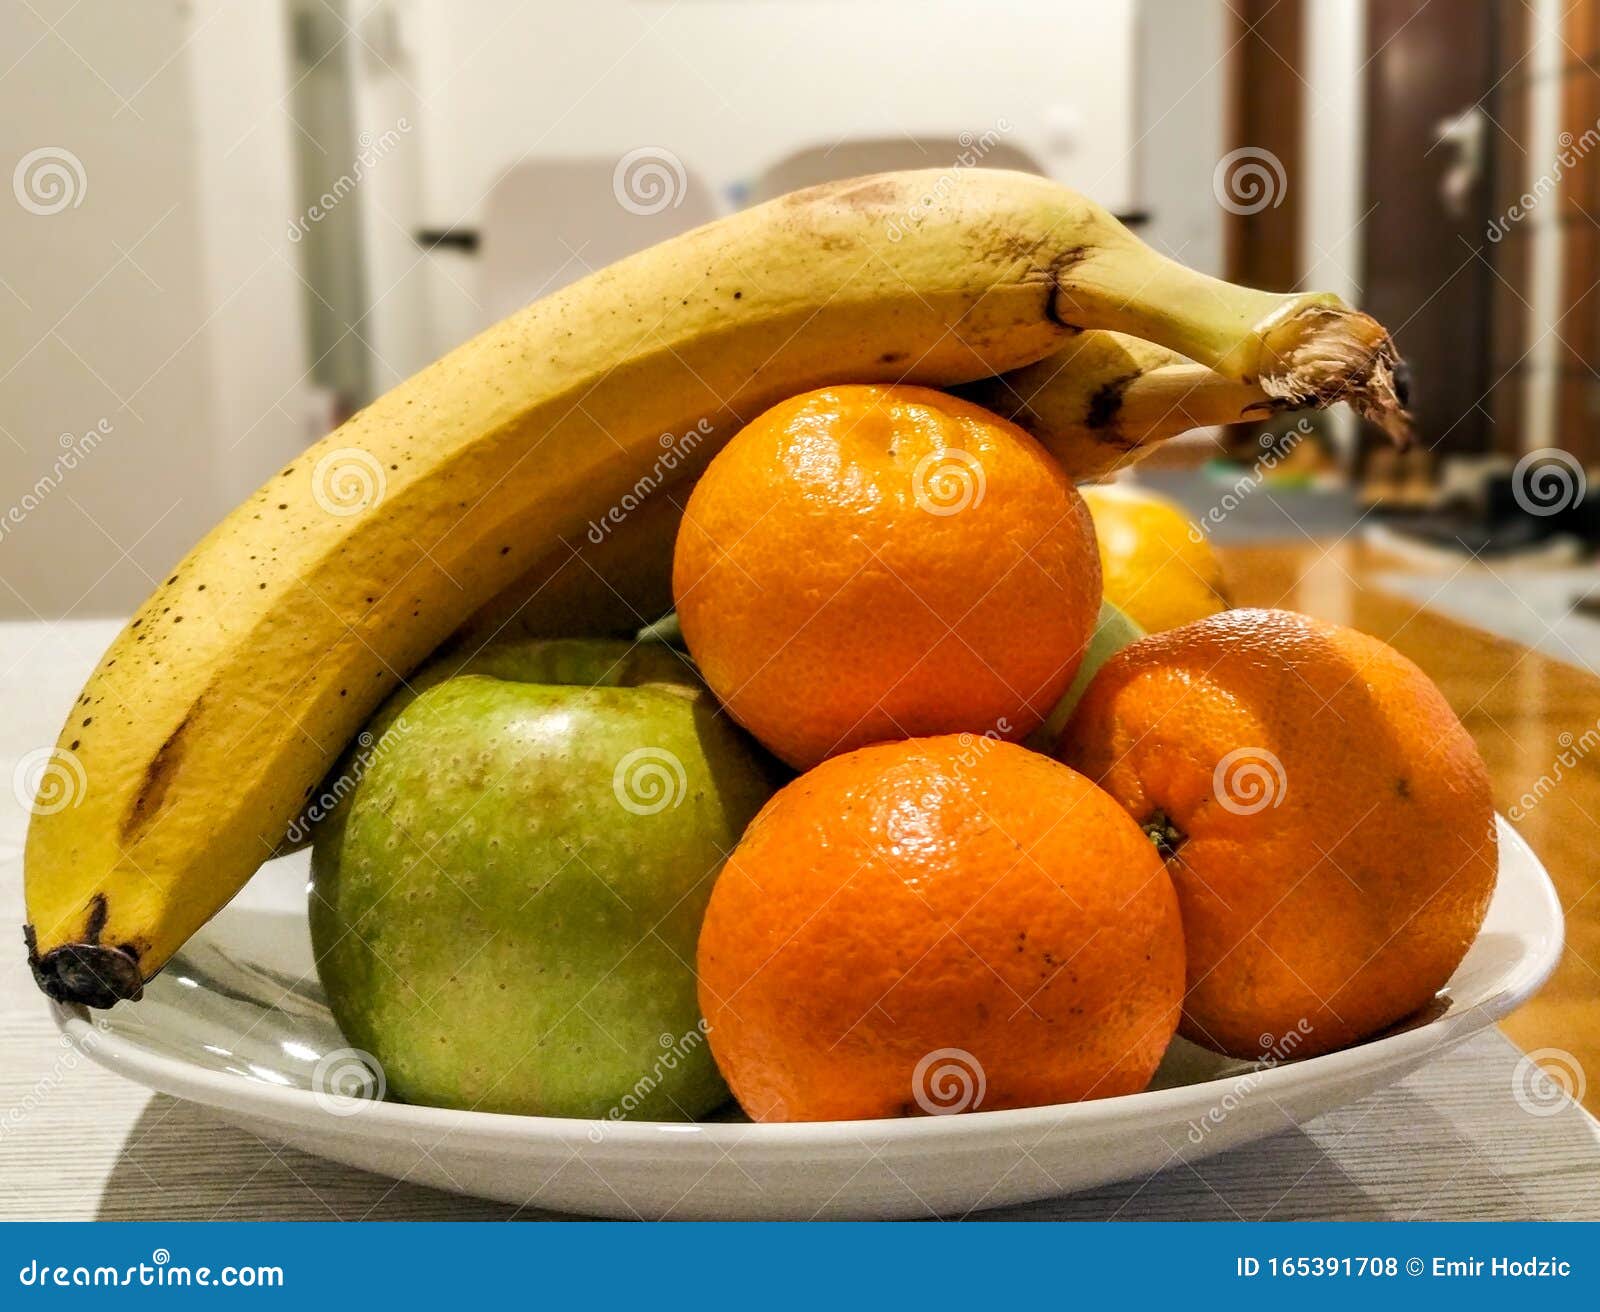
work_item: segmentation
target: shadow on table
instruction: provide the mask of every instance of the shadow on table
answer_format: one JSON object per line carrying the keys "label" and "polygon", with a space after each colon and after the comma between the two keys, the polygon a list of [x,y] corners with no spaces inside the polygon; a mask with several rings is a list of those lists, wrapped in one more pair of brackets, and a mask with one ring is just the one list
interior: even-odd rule
{"label": "shadow on table", "polygon": [[1148,1179],[1133,1179],[1034,1204],[976,1214],[972,1220],[1036,1219],[1097,1221],[1382,1220],[1393,1216],[1380,1200],[1329,1156],[1326,1149],[1300,1129],[1288,1129],[1274,1137],[1190,1164],[1178,1161]]}
{"label": "shadow on table", "polygon": [[[1277,1135],[1192,1164],[1177,1162],[1145,1181],[1131,1180],[1021,1208],[991,1211],[976,1219],[1006,1220],[1024,1212],[1031,1217],[1065,1220],[1148,1220],[1245,1221],[1518,1220],[1543,1219],[1522,1187],[1526,1182],[1509,1162],[1492,1160],[1464,1136],[1456,1124],[1415,1091],[1401,1085]],[[1530,1119],[1524,1128],[1530,1139],[1545,1123]]]}
{"label": "shadow on table", "polygon": [[[1503,1171],[1466,1147],[1457,1130],[1422,1098],[1401,1087],[1376,1096],[1386,1102],[1384,1117],[1370,1116],[1373,1099],[1272,1138],[1191,1165],[1180,1161],[1147,1180],[1133,1180],[1028,1205],[973,1214],[973,1219],[1137,1220],[1520,1219],[1535,1214]],[[245,1130],[225,1124],[196,1105],[156,1094],[132,1127],[101,1195],[97,1219],[362,1220],[447,1220],[562,1219],[543,1212],[459,1196],[350,1168],[262,1140]]]}
{"label": "shadow on table", "polygon": [[195,1104],[156,1094],[129,1131],[120,1156],[103,1188],[96,1218],[103,1220],[464,1220],[547,1219],[541,1212],[459,1196],[365,1172],[268,1142],[243,1129],[223,1123]]}

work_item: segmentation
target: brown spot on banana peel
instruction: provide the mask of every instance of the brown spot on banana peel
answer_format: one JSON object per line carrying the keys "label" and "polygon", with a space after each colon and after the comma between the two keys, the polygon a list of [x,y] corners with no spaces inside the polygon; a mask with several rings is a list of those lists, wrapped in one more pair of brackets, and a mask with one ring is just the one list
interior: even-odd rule
{"label": "brown spot on banana peel", "polygon": [[1102,384],[1090,397],[1085,418],[1086,427],[1092,431],[1105,430],[1103,435],[1112,445],[1123,445],[1126,440],[1116,428],[1116,422],[1128,387],[1140,377],[1141,373],[1136,371],[1118,376]]}
{"label": "brown spot on banana peel", "polygon": [[106,896],[102,893],[94,896],[86,923],[84,937],[86,944],[99,946],[108,915],[108,906]]}
{"label": "brown spot on banana peel", "polygon": [[873,204],[903,202],[907,197],[903,189],[894,181],[892,176],[879,173],[819,183],[787,194],[781,199],[785,205],[803,209],[825,200],[835,200],[861,209]]}
{"label": "brown spot on banana peel", "polygon": [[196,699],[177,726],[154,755],[146,769],[144,781],[123,818],[120,835],[124,846],[134,843],[160,812],[169,787],[181,763],[186,743],[186,732],[200,710],[200,699]]}
{"label": "brown spot on banana peel", "polygon": [[1046,264],[1042,259],[1048,248],[1037,240],[1029,241],[1008,231],[985,230],[975,237],[971,245],[974,261],[984,264],[1011,262],[1020,269],[1016,280],[1019,285],[1038,287],[1044,293],[1041,305],[1043,319],[1069,335],[1075,336],[1084,331],[1083,326],[1069,320],[1063,313],[1062,279],[1070,269],[1092,256],[1096,248],[1087,244],[1081,244],[1056,252]]}
{"label": "brown spot on banana peel", "polygon": [[1062,291],[1062,279],[1068,271],[1088,258],[1093,253],[1092,248],[1085,245],[1079,245],[1062,250],[1052,260],[1046,272],[1049,290],[1045,305],[1045,313],[1048,320],[1057,326],[1075,334],[1083,331],[1083,326],[1070,321],[1061,311]]}
{"label": "brown spot on banana peel", "polygon": [[866,208],[880,204],[888,205],[902,202],[905,197],[904,189],[893,181],[885,179],[882,174],[856,180],[853,183],[835,192],[833,198],[839,202],[854,208]]}

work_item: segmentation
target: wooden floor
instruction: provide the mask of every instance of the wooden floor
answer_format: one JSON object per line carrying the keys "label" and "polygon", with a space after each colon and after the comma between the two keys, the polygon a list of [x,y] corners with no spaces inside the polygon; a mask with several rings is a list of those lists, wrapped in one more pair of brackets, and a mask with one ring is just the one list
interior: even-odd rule
{"label": "wooden floor", "polygon": [[1552,1049],[1571,1056],[1586,1075],[1583,1102],[1600,1115],[1600,769],[1600,749],[1555,772],[1565,733],[1569,759],[1581,753],[1580,740],[1600,722],[1600,678],[1491,634],[1465,626],[1380,591],[1368,582],[1375,573],[1399,565],[1360,543],[1346,541],[1329,548],[1319,544],[1234,548],[1224,552],[1229,581],[1237,605],[1286,607],[1354,627],[1391,643],[1435,679],[1479,745],[1494,783],[1496,808],[1505,813],[1545,778],[1541,797],[1516,825],[1553,876],[1566,916],[1566,947],[1561,964],[1540,995],[1503,1023],[1502,1029],[1525,1050]]}

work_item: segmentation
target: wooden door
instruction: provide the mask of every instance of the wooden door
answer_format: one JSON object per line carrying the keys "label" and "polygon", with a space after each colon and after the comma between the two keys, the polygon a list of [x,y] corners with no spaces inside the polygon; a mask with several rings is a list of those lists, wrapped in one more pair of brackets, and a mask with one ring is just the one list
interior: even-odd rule
{"label": "wooden door", "polygon": [[1229,156],[1268,161],[1276,176],[1263,174],[1252,204],[1224,206],[1228,214],[1224,229],[1226,277],[1235,282],[1274,291],[1291,291],[1297,287],[1303,270],[1300,248],[1302,198],[1306,190],[1302,177],[1305,15],[1303,0],[1228,0],[1232,27],[1227,112]]}
{"label": "wooden door", "polygon": [[1365,247],[1363,306],[1393,330],[1410,370],[1411,405],[1420,442],[1439,454],[1477,454],[1491,446],[1485,403],[1490,389],[1490,329],[1493,274],[1486,251],[1496,137],[1495,73],[1496,7],[1481,0],[1368,0]]}

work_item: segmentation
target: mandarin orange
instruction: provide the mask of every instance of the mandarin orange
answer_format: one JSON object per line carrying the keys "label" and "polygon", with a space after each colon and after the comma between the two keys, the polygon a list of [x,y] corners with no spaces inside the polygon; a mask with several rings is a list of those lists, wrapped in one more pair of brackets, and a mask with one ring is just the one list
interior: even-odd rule
{"label": "mandarin orange", "polygon": [[1189,975],[1181,1033],[1225,1053],[1249,1057],[1308,1056],[1359,1041],[1428,1005],[1458,966],[1483,921],[1496,879],[1497,843],[1487,770],[1470,736],[1435,685],[1414,664],[1381,641],[1347,628],[1282,610],[1232,610],[1150,637],[1122,650],[1101,668],[1064,732],[1059,755],[1108,790],[1163,850],[1182,907]]}
{"label": "mandarin orange", "polygon": [[708,683],[732,714],[783,760],[799,768],[869,742],[962,730],[1021,739],[1043,720],[1071,681],[1095,625],[1100,599],[1100,569],[1089,513],[1065,474],[1023,430],[974,405],[923,387],[860,385],[828,388],[791,399],[756,418],[717,455],[693,491],[676,544],[672,582],[684,638]]}
{"label": "mandarin orange", "polygon": [[1145,1088],[1177,1025],[1184,975],[1183,943],[1175,895],[1153,846],[1114,801],[1080,775],[1040,754],[993,739],[963,734],[880,744],[830,759],[780,790],[748,828],[714,885],[698,946],[700,1000],[714,1057],[745,1112],[758,1121],[853,1119],[1019,1107],[1125,1094]]}

